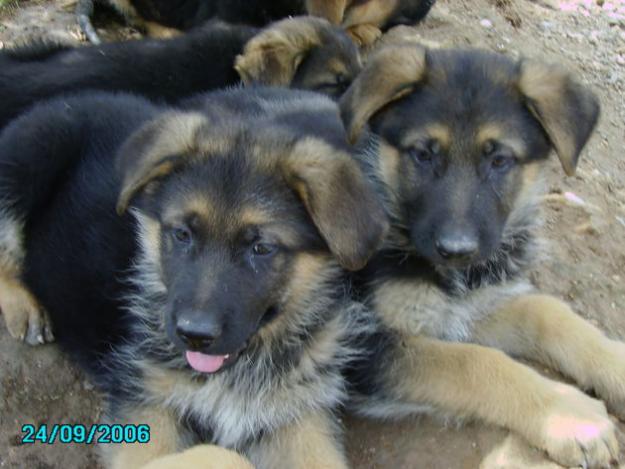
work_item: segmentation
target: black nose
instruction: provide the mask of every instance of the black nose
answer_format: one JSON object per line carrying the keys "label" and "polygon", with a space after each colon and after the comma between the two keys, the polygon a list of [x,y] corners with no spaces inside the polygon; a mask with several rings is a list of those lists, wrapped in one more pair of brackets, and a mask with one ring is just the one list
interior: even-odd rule
{"label": "black nose", "polygon": [[479,246],[477,238],[469,234],[463,233],[451,233],[440,236],[435,243],[437,251],[443,258],[451,260],[465,260],[471,258],[478,252]]}
{"label": "black nose", "polygon": [[185,344],[192,350],[199,351],[209,347],[222,335],[222,328],[219,322],[211,315],[205,312],[193,310],[191,311],[185,311],[179,314],[176,323],[176,333]]}

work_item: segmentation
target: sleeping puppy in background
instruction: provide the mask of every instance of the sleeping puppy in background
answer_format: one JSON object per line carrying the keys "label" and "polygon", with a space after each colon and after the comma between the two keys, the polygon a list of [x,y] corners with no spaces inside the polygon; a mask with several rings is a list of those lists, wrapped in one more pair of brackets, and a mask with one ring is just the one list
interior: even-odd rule
{"label": "sleeping puppy in background", "polygon": [[[414,25],[425,17],[436,0],[177,0],[108,0],[108,2],[132,24],[146,31],[150,37],[170,37],[203,24],[210,19],[217,19],[233,24],[243,24],[260,27],[285,17],[308,14],[324,18],[336,25],[342,25],[356,39],[362,44],[368,45],[380,36],[380,29],[385,30],[397,24]],[[78,21],[90,42],[99,43],[100,41],[91,23],[90,18],[93,12],[93,0],[79,0],[76,9]]]}
{"label": "sleeping puppy in background", "polygon": [[[131,469],[202,443],[239,451],[259,469],[345,469],[347,465],[334,413],[346,399],[348,386],[342,373],[348,363],[362,354],[361,344],[377,325],[373,317],[349,297],[345,270],[361,269],[385,238],[387,222],[382,204],[353,156],[358,150],[348,145],[336,103],[321,94],[283,89],[236,89],[207,94],[182,108],[163,107],[131,95],[95,92],[43,102],[8,125],[0,135],[2,262],[21,266],[23,285],[49,313],[60,344],[89,374],[106,398],[106,419],[109,423],[150,425],[149,443],[102,446],[105,467]],[[179,467],[250,467],[243,459],[212,446],[201,446],[172,459]],[[1,293],[19,300],[14,288]],[[166,467],[171,458],[147,467]]]}
{"label": "sleeping puppy in background", "polygon": [[238,83],[241,78],[245,84],[259,83],[310,89],[338,98],[361,69],[358,49],[350,38],[339,28],[319,18],[299,17],[280,21],[262,30],[245,26],[233,26],[217,22],[208,24],[191,32],[187,35],[168,40],[139,40],[75,48],[55,44],[37,43],[17,49],[0,51],[0,128],[28,107],[38,101],[58,94],[90,89],[133,92],[153,99],[170,103],[197,93]]}
{"label": "sleeping puppy in background", "polygon": [[[447,415],[479,418],[515,431],[563,466],[606,467],[619,456],[614,426],[607,415],[605,405],[616,415],[625,419],[625,343],[610,339],[557,298],[536,292],[527,277],[539,252],[542,176],[550,153],[554,149],[567,176],[574,173],[581,152],[597,121],[600,107],[594,94],[562,69],[533,60],[516,61],[488,52],[453,50],[427,50],[411,44],[384,49],[370,61],[341,100],[341,111],[352,140],[357,140],[367,123],[380,140],[380,157],[363,162],[385,195],[393,226],[386,246],[359,276],[363,297],[390,329],[387,338],[371,346],[381,354],[360,369],[371,379],[359,379],[360,411],[367,415],[395,417],[426,409]],[[583,390],[594,391],[600,402],[572,387],[546,378],[506,355],[528,359],[550,366],[572,379]]]}

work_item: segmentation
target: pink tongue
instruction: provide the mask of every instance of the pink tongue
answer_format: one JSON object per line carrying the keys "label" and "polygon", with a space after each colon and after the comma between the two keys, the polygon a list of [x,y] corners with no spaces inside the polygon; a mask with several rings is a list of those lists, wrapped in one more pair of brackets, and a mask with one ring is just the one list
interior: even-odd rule
{"label": "pink tongue", "polygon": [[205,373],[213,373],[219,370],[223,364],[227,356],[208,355],[198,352],[186,351],[186,357],[187,361],[194,370]]}

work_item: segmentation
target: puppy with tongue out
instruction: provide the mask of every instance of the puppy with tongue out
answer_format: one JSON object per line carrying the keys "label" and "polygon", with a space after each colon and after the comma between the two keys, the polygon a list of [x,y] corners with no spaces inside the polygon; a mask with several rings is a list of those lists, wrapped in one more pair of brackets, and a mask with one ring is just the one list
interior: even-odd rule
{"label": "puppy with tongue out", "polygon": [[[29,236],[25,271],[38,273],[28,283],[53,319],[60,343],[73,347],[106,395],[107,423],[149,426],[149,444],[106,446],[104,467],[137,469],[151,460],[203,442],[239,451],[250,458],[256,468],[345,468],[332,412],[345,402],[348,386],[343,372],[354,358],[365,355],[361,349],[376,322],[350,298],[344,271],[361,269],[383,241],[388,226],[383,206],[354,158],[335,103],[319,94],[269,88],[235,89],[201,96],[184,110],[163,109],[137,98],[113,95],[67,98],[29,115],[3,139],[0,152],[22,176],[44,160],[50,169],[50,181],[31,176],[26,184],[36,181],[48,198],[68,202],[52,204],[43,220],[30,220],[24,226],[38,234]],[[23,142],[55,141],[54,145],[24,148]],[[33,195],[21,189],[6,195],[8,200]],[[47,129],[43,136],[21,135],[28,130]],[[110,336],[121,327],[123,334],[114,344]],[[29,203],[11,205],[13,211],[30,207]],[[29,214],[18,213],[9,220],[27,219]],[[38,164],[21,164],[30,157]]]}
{"label": "puppy with tongue out", "polygon": [[230,353],[222,354],[214,354],[202,353],[206,350],[210,350],[212,345],[220,339],[223,328],[217,323],[217,319],[209,313],[203,313],[200,311],[185,311],[178,316],[176,322],[176,334],[179,339],[188,348],[185,353],[185,357],[189,365],[196,371],[203,373],[214,373],[222,369],[229,359],[231,355]]}

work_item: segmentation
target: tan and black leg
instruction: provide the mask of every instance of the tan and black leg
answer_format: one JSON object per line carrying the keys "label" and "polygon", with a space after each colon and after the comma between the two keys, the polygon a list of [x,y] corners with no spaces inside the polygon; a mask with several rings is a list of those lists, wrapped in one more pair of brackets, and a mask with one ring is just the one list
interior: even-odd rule
{"label": "tan and black leg", "polygon": [[245,458],[236,452],[212,445],[199,445],[184,451],[159,458],[144,466],[140,469],[246,469],[254,469],[251,463]]}
{"label": "tan and black leg", "polygon": [[477,418],[515,431],[536,447],[545,450],[555,461],[567,466],[606,467],[619,455],[615,428],[602,402],[588,397],[576,388],[547,379],[530,368],[515,361],[500,351],[474,344],[452,343],[421,337],[404,337],[400,345],[393,350],[383,377],[385,398],[390,401],[427,404],[452,415]]}
{"label": "tan and black leg", "polygon": [[587,321],[575,314],[568,305],[555,297],[537,294],[519,297],[502,306],[495,314],[479,323],[475,331],[475,340],[485,345],[495,347],[511,355],[537,361],[550,366],[573,379],[584,389],[593,389],[598,396],[605,401],[610,411],[620,418],[625,420],[625,343],[609,339],[598,329]]}
{"label": "tan and black leg", "polygon": [[0,309],[4,317],[7,328],[11,336],[17,340],[24,341],[31,345],[36,345],[54,341],[51,324],[48,315],[33,295],[20,279],[21,275],[23,259],[25,255],[23,247],[23,224],[19,222],[12,216],[8,215],[9,209],[0,209]]}
{"label": "tan and black leg", "polygon": [[319,412],[307,416],[290,425],[284,427],[264,438],[252,447],[248,454],[252,462],[257,469],[348,469],[348,464],[343,450],[338,426],[329,415]]}
{"label": "tan and black leg", "polygon": [[138,469],[161,457],[179,452],[186,446],[181,429],[175,416],[166,409],[157,407],[131,409],[125,413],[119,412],[120,415],[126,415],[124,421],[114,421],[115,424],[149,425],[149,443],[125,443],[112,445],[100,445],[101,453],[105,468],[111,469]]}

